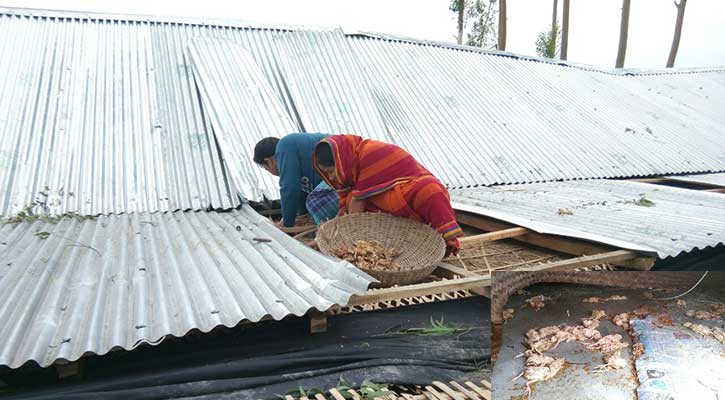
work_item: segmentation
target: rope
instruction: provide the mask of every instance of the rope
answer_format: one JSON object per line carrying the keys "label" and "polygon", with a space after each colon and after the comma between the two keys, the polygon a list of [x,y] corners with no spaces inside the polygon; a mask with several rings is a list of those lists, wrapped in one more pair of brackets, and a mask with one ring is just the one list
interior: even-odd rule
{"label": "rope", "polygon": [[673,300],[682,297],[686,295],[696,288],[704,279],[707,275],[708,275],[709,271],[705,271],[701,278],[698,281],[698,282],[693,285],[690,289],[683,293],[679,295],[671,297],[661,298],[657,298],[653,300]]}

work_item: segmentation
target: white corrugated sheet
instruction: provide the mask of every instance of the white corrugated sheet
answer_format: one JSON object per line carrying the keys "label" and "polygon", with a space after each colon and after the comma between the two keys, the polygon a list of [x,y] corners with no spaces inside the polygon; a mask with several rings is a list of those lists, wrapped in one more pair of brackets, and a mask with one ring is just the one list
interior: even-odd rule
{"label": "white corrugated sheet", "polygon": [[272,175],[255,164],[251,157],[255,145],[260,139],[271,136],[278,137],[294,131],[293,122],[275,96],[250,54],[239,45],[226,40],[197,38],[190,41],[189,48],[195,78],[206,113],[212,122],[214,134],[218,141],[228,169],[243,197],[251,199],[266,197],[272,199],[279,198],[279,190],[271,190],[279,185]]}
{"label": "white corrugated sheet", "polygon": [[[220,156],[208,115],[203,112],[187,48],[192,37],[221,38],[238,44],[251,54],[268,84],[278,101],[294,124],[274,133],[277,137],[293,131],[353,132],[376,138],[385,138],[384,126],[365,85],[344,35],[338,30],[311,31],[182,22],[159,22],[164,18],[143,18],[0,8],[0,89],[4,95],[0,98],[0,215],[12,215],[37,201],[43,204],[45,213],[75,212],[86,215],[131,212],[183,210],[226,209],[239,206],[238,192],[249,194],[248,188],[257,188],[248,199],[261,201],[261,195],[278,191],[275,179],[260,178],[258,168],[243,168],[241,189],[234,187]],[[218,70],[230,67],[220,59],[206,61]],[[251,160],[253,145],[245,147],[244,158]],[[242,132],[250,142],[261,132]],[[249,112],[270,113],[269,109],[259,108]]]}
{"label": "white corrugated sheet", "polygon": [[625,76],[508,55],[389,39],[355,36],[350,39],[390,134],[397,144],[410,151],[448,186],[457,187],[584,178],[642,176],[660,173],[722,171],[725,167],[725,95],[725,71],[721,69],[699,72]]}
{"label": "white corrugated sheet", "polygon": [[667,176],[668,179],[673,180],[689,183],[702,184],[712,186],[725,187],[725,173],[717,173],[715,174],[686,175],[678,176]]}
{"label": "white corrugated sheet", "polygon": [[[446,46],[362,35],[345,35],[339,30],[287,29],[230,22],[6,9],[0,9],[0,103],[0,212],[11,215],[38,200],[52,213],[75,212],[91,214],[237,207],[240,188],[234,187],[220,156],[208,116],[203,112],[186,46],[193,37],[230,40],[248,51],[293,124],[292,129],[310,132],[355,133],[396,143],[408,149],[450,187],[460,187],[579,178],[637,176],[725,171],[725,141],[721,140],[725,125],[725,70],[717,69],[694,71],[609,72],[581,66],[553,63],[507,54],[486,52],[462,46]],[[274,181],[245,168],[242,186],[258,188],[257,194],[276,192]],[[220,60],[205,60],[217,69],[229,67]]]}
{"label": "white corrugated sheet", "polygon": [[114,213],[187,209],[227,209],[240,205],[236,191],[229,183],[213,135],[209,135],[190,76],[182,60],[183,53],[170,54],[152,50],[152,34],[149,23],[117,21],[82,21],[67,19],[41,19],[0,14],[0,174],[0,215],[13,214],[36,202],[41,203],[46,213],[74,212],[91,215]]}
{"label": "white corrugated sheet", "polygon": [[599,242],[627,249],[655,253],[661,258],[676,256],[681,253],[716,246],[725,242],[725,196],[721,194],[633,182],[604,180],[557,182],[455,190],[451,192],[454,208],[505,221],[542,233],[566,236]]}
{"label": "white corrugated sheet", "polygon": [[[56,224],[39,221],[0,225],[0,364],[16,368],[31,360],[45,367],[57,360],[75,360],[88,353],[103,354],[115,348],[132,349],[142,343],[158,344],[166,335],[182,336],[194,328],[206,332],[218,326],[232,327],[245,320],[255,322],[265,317],[280,319],[288,315],[303,315],[311,309],[325,310],[336,304],[345,304],[352,294],[364,292],[372,279],[349,263],[323,256],[284,234],[247,206],[227,212],[180,212],[101,216],[94,220],[63,219]],[[259,242],[255,238],[271,240]]]}

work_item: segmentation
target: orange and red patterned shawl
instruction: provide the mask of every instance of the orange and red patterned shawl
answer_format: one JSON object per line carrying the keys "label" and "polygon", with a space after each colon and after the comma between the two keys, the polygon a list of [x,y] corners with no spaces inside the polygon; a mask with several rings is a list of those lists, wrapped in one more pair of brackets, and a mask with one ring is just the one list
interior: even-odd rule
{"label": "orange and red patterned shawl", "polygon": [[353,197],[359,199],[365,199],[388,190],[401,182],[405,182],[425,176],[432,176],[430,172],[417,162],[408,152],[397,146],[382,142],[363,138],[353,135],[335,135],[322,140],[331,146],[335,163],[336,176],[331,177],[321,170],[313,156],[313,163],[318,173],[338,192],[350,192]]}
{"label": "orange and red patterned shawl", "polygon": [[436,178],[406,151],[399,147],[391,144],[362,138],[354,135],[335,135],[322,140],[331,146],[335,163],[335,176],[331,176],[321,169],[313,155],[313,165],[323,179],[340,194],[340,207],[344,208],[347,204],[350,196],[359,199],[373,198],[366,205],[366,211],[384,212],[397,216],[409,218],[429,224],[439,231],[445,240],[453,240],[463,234],[456,221],[447,190]]}

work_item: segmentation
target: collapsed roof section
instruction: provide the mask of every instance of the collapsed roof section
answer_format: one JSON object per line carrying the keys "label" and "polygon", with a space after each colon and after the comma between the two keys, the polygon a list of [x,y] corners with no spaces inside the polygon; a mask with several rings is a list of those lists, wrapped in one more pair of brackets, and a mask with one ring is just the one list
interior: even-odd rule
{"label": "collapsed roof section", "polygon": [[0,225],[0,338],[0,364],[16,368],[31,360],[45,367],[57,360],[75,361],[85,354],[104,354],[115,348],[132,349],[143,343],[158,344],[168,335],[183,336],[191,330],[206,332],[218,326],[232,327],[243,321],[255,322],[265,318],[281,319],[289,315],[301,316],[312,309],[323,311],[337,304],[346,304],[351,295],[364,293],[373,279],[350,264],[315,252],[280,231],[247,205],[227,212],[191,212],[143,213],[103,216],[94,219],[64,218],[56,224],[39,220]]}

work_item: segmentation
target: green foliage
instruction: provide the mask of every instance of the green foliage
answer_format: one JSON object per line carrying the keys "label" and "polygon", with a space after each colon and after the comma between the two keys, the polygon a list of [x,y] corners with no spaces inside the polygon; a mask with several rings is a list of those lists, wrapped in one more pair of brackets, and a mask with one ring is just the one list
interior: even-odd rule
{"label": "green foliage", "polygon": [[460,10],[465,9],[466,5],[466,0],[451,0],[450,7],[449,5],[449,10],[453,12],[458,13]]}
{"label": "green foliage", "polygon": [[383,397],[388,396],[396,394],[387,388],[387,384],[377,384],[367,379],[363,381],[363,382],[360,388],[360,392],[362,395],[363,400],[373,400],[379,397]]}
{"label": "green foliage", "polygon": [[638,206],[647,207],[651,207],[655,206],[655,203],[645,197],[645,194],[640,194],[640,198],[637,200],[632,200],[627,202]]}
{"label": "green foliage", "polygon": [[558,25],[559,24],[555,25],[553,30],[540,33],[536,41],[536,50],[537,54],[541,57],[550,58],[558,58],[559,48],[558,41],[560,30]]}
{"label": "green foliage", "polygon": [[38,237],[41,239],[47,239],[50,235],[50,233],[45,231],[39,231],[41,232],[37,232],[33,235]]}
{"label": "green foliage", "polygon": [[56,224],[65,218],[74,218],[80,221],[89,220],[94,220],[97,218],[93,216],[86,216],[80,215],[74,212],[70,212],[58,215],[39,214],[34,212],[34,208],[40,204],[35,203],[25,207],[15,215],[7,218],[1,223],[11,224],[25,222],[29,222],[42,221],[47,223]]}
{"label": "green foliage", "polygon": [[[395,393],[389,390],[387,384],[379,384],[365,378],[358,391],[363,400],[374,400],[380,397],[395,395]],[[314,398],[315,394],[327,399],[332,399],[332,396],[327,394],[318,388],[312,388],[301,385],[299,387],[288,391],[283,395],[275,395],[281,399],[285,399],[285,396],[290,395],[297,398],[304,397]],[[348,391],[353,390],[355,385],[345,380],[341,375],[335,389],[346,399],[352,399],[355,397]]]}
{"label": "green foliage", "polygon": [[432,316],[430,319],[431,323],[431,327],[421,328],[410,328],[400,331],[400,333],[407,334],[411,334],[421,336],[441,336],[448,335],[460,332],[465,332],[471,329],[461,328],[446,325],[444,321],[442,316],[440,320],[435,320]]}
{"label": "green foliage", "polygon": [[496,18],[497,9],[496,4],[496,0],[476,0],[469,2],[466,11],[466,17],[472,24],[466,40],[467,45],[491,49],[495,49],[497,45]]}

